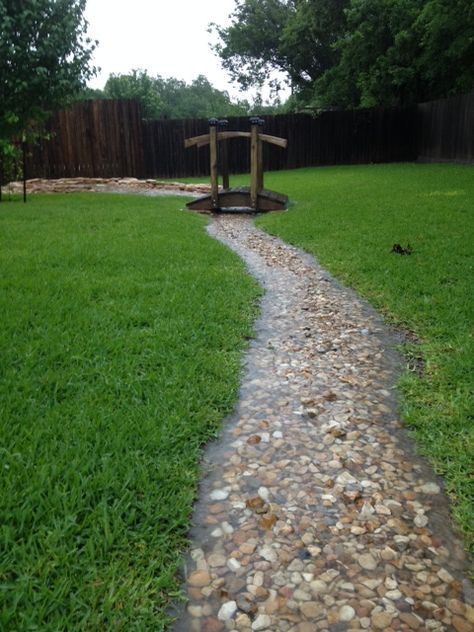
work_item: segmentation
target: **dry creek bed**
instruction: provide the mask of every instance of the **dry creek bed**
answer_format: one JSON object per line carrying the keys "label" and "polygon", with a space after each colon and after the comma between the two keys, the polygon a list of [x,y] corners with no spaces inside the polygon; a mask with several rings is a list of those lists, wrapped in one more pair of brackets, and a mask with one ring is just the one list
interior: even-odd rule
{"label": "dry creek bed", "polygon": [[174,626],[175,632],[268,631],[309,632],[316,631],[375,630],[399,631],[420,630],[470,632],[474,631],[474,589],[467,577],[467,561],[461,542],[453,529],[441,482],[415,453],[399,419],[394,387],[401,362],[393,349],[397,341],[377,314],[351,291],[338,285],[311,257],[256,229],[250,218],[240,215],[219,215],[211,220],[208,232],[238,253],[265,290],[254,338],[246,355],[239,402],[233,415],[225,421],[221,437],[207,448],[203,461],[203,478],[193,518],[190,554],[183,572],[188,600]]}

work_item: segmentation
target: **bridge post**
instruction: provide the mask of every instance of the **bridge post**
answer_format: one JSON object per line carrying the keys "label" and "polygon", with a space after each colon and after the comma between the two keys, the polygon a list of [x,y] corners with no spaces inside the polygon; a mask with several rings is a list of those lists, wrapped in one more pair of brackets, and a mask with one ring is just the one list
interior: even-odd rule
{"label": "bridge post", "polygon": [[[257,169],[257,184],[258,190],[262,190],[264,187],[264,181],[263,158],[263,143],[260,137],[258,139],[258,146]],[[264,125],[264,120],[260,118],[258,124],[261,129]]]}
{"label": "bridge post", "polygon": [[250,120],[251,127],[250,150],[251,174],[251,181],[250,192],[251,208],[257,211],[258,205],[258,191],[259,177],[258,170],[259,140],[258,135],[259,121],[259,117],[251,117]]}
{"label": "bridge post", "polygon": [[[220,169],[222,177],[222,185],[224,190],[229,189],[229,178],[228,155],[228,150],[227,139],[219,140],[219,157]],[[224,131],[228,125],[228,120],[224,119],[220,119],[218,122],[219,128]]]}
{"label": "bridge post", "polygon": [[210,168],[211,190],[211,200],[212,208],[215,209],[219,208],[218,172],[218,162],[217,139],[217,131],[218,119],[214,118],[209,119],[210,153]]}

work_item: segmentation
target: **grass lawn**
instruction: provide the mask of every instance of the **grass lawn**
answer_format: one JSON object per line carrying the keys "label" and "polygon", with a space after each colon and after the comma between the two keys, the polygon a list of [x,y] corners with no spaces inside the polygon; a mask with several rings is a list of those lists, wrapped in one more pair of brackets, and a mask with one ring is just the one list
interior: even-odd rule
{"label": "grass lawn", "polygon": [[221,419],[231,409],[237,393],[241,351],[251,330],[258,290],[235,255],[205,235],[203,217],[179,212],[184,199],[84,194],[30,197],[26,206],[19,201],[0,203],[0,426],[1,479],[0,628],[4,630],[162,630],[166,622],[165,607],[179,588],[176,579],[197,482],[200,445],[216,433]]}
{"label": "grass lawn", "polygon": [[[437,472],[444,476],[448,492],[454,501],[453,512],[465,535],[468,546],[473,547],[474,521],[474,293],[474,167],[468,166],[405,164],[308,169],[267,174],[265,186],[288,194],[294,203],[288,213],[277,213],[261,216],[256,223],[266,230],[314,254],[334,275],[369,299],[394,324],[417,334],[421,344],[406,345],[407,363],[419,356],[425,361],[423,375],[408,371],[401,380],[403,417],[417,439],[419,450],[431,459]],[[413,253],[408,256],[391,253],[392,245],[412,246]]]}

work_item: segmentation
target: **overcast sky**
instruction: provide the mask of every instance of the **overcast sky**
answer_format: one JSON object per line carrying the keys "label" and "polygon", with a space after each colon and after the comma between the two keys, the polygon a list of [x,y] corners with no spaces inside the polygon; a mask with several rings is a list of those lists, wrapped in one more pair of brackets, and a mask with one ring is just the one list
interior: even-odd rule
{"label": "overcast sky", "polygon": [[210,48],[209,43],[217,38],[207,32],[209,22],[215,22],[220,25],[229,23],[228,17],[235,7],[235,0],[88,0],[85,16],[89,24],[88,36],[100,41],[95,53],[94,64],[101,67],[101,73],[88,85],[102,89],[110,73],[127,73],[133,69],[147,70],[150,75],[172,76],[189,82],[201,74],[205,75],[216,88],[228,91],[233,97],[242,96],[237,87],[230,83],[227,73],[222,69],[219,59]]}

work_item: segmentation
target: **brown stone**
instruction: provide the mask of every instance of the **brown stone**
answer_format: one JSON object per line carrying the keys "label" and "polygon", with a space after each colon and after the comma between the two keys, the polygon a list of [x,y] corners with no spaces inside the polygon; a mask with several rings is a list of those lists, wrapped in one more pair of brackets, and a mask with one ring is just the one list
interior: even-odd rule
{"label": "brown stone", "polygon": [[300,604],[300,609],[304,616],[310,619],[314,619],[320,615],[324,612],[324,608],[320,603],[313,601],[308,601]]}
{"label": "brown stone", "polygon": [[239,548],[241,552],[247,555],[251,555],[255,550],[256,549],[256,545],[251,543],[243,542],[245,543],[241,544]]}
{"label": "brown stone", "polygon": [[446,602],[446,606],[449,610],[455,614],[463,616],[465,612],[465,606],[460,600],[456,599],[448,599]]}
{"label": "brown stone", "polygon": [[194,572],[188,577],[187,582],[190,586],[196,587],[200,587],[207,586],[211,583],[211,577],[207,571],[199,570]]}
{"label": "brown stone", "polygon": [[406,612],[403,612],[398,615],[401,621],[407,624],[410,628],[410,629],[417,630],[419,629],[422,622],[419,618],[414,615],[414,614]]}
{"label": "brown stone", "polygon": [[455,615],[452,619],[452,626],[455,628],[456,632],[472,632],[473,628],[472,623],[468,622],[465,618]]}
{"label": "brown stone", "polygon": [[260,443],[261,441],[261,437],[258,435],[252,435],[247,439],[247,443],[250,445],[255,445]]}
{"label": "brown stone", "polygon": [[256,496],[249,499],[247,499],[246,504],[247,508],[254,510],[252,511],[260,512],[264,509],[265,503],[263,499],[259,496]]}
{"label": "brown stone", "polygon": [[202,627],[202,632],[222,632],[225,628],[224,623],[213,617],[210,617],[203,620]]}
{"label": "brown stone", "polygon": [[277,516],[273,514],[266,514],[262,516],[258,522],[258,525],[263,529],[269,530],[270,529],[274,526],[277,521]]}
{"label": "brown stone", "polygon": [[298,624],[297,629],[296,627],[297,632],[316,632],[319,630],[318,626],[310,622],[302,622]]}
{"label": "brown stone", "polygon": [[385,630],[389,627],[391,623],[393,618],[393,614],[385,611],[381,612],[375,613],[371,615],[371,623],[374,628],[378,630]]}

